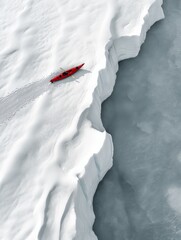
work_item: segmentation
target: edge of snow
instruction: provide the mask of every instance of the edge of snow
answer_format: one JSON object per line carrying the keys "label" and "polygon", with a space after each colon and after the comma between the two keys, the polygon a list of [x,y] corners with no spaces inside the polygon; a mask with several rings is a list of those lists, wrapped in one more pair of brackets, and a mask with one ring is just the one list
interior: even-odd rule
{"label": "edge of snow", "polygon": [[112,167],[113,161],[113,145],[111,135],[106,132],[102,124],[101,117],[101,103],[112,94],[116,78],[116,73],[118,70],[118,62],[124,59],[132,58],[137,56],[140,50],[142,44],[145,40],[147,32],[154,23],[164,18],[162,7],[163,0],[154,0],[145,13],[142,24],[141,29],[138,29],[136,34],[127,36],[119,33],[117,37],[112,36],[105,49],[106,65],[104,69],[100,70],[98,76],[98,83],[93,94],[92,103],[88,109],[86,109],[86,118],[91,122],[92,128],[105,135],[105,139],[103,143],[102,147],[98,153],[93,155],[88,161],[83,173],[81,176],[77,176],[78,180],[76,191],[74,198],[74,205],[76,226],[74,239],[97,239],[94,233],[91,229],[95,219],[92,203],[94,194],[98,185],[108,170]]}

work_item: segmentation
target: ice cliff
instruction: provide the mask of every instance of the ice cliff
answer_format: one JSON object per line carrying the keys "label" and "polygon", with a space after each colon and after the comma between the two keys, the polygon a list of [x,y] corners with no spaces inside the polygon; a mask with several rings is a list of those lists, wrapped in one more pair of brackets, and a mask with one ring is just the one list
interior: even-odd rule
{"label": "ice cliff", "polygon": [[[98,184],[112,164],[113,149],[111,136],[106,133],[100,118],[101,104],[112,92],[118,68],[118,61],[137,55],[144,40],[148,29],[157,21],[163,18],[162,1],[157,0],[127,1],[123,0],[77,1],[69,0],[41,1],[1,1],[0,6],[1,22],[0,27],[1,37],[0,44],[1,48],[0,55],[1,78],[0,87],[0,142],[0,239],[27,240],[41,240],[97,239],[92,230],[94,215],[92,207],[92,199]],[[59,68],[67,68],[85,61],[85,67],[75,75],[75,79],[68,79],[53,85],[49,84],[50,75],[55,75]]]}

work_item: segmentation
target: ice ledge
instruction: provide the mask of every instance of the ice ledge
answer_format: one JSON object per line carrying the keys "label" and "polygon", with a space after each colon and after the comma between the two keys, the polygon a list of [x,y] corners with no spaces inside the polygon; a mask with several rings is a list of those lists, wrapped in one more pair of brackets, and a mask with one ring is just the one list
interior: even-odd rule
{"label": "ice ledge", "polygon": [[147,32],[154,23],[164,18],[162,7],[163,0],[154,0],[147,9],[143,17],[141,27],[137,29],[137,33],[123,35],[121,32],[117,33],[117,37],[112,36],[110,40],[107,44],[105,50],[106,64],[105,68],[100,70],[98,77],[98,84],[93,94],[93,100],[91,106],[87,110],[87,118],[91,123],[93,128],[98,132],[106,135],[100,151],[89,159],[83,173],[78,176],[78,181],[76,193],[74,200],[75,205],[76,223],[75,235],[73,239],[82,240],[97,239],[97,238],[91,229],[95,218],[93,213],[92,202],[94,194],[98,184],[112,165],[113,155],[113,146],[111,137],[104,129],[100,118],[101,108],[101,104],[105,99],[109,97],[112,92],[115,83],[116,75],[118,68],[118,62],[124,59],[135,57],[138,55],[141,45],[145,40]]}

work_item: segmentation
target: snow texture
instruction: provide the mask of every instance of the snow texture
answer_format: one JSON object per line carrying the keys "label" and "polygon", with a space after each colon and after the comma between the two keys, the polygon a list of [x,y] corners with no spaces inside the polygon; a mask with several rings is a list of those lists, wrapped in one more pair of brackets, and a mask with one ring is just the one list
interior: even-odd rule
{"label": "snow texture", "polygon": [[[37,1],[31,0],[1,0],[0,5],[0,71],[0,177],[0,240],[7,240],[68,240],[72,239],[82,240],[97,239],[92,229],[94,218],[92,199],[98,184],[112,164],[113,149],[111,136],[105,131],[100,118],[101,104],[112,92],[118,68],[118,61],[136,56],[140,49],[140,45],[144,42],[147,30],[157,21],[163,18],[162,0],[129,0],[98,0],[85,1],[61,0],[41,0]],[[49,80],[59,72],[61,68],[68,68],[85,62],[84,68],[74,75],[76,79],[71,78],[55,84],[49,84]]]}
{"label": "snow texture", "polygon": [[148,33],[147,38],[137,58],[124,61],[119,63],[119,70],[114,91],[110,98],[103,104],[102,117],[105,128],[113,136],[114,150],[114,162],[113,167],[106,176],[98,189],[94,199],[94,207],[96,218],[94,228],[99,240],[172,240],[181,240],[181,234],[181,120],[181,56],[180,52],[181,34],[180,21],[181,23],[181,0],[164,0],[163,8],[165,15],[165,19],[155,24]]}

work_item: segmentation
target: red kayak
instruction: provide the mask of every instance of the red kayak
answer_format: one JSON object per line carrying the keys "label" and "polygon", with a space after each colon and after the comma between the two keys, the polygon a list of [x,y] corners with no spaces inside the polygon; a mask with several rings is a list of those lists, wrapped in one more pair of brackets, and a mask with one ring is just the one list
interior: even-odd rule
{"label": "red kayak", "polygon": [[65,71],[59,75],[50,80],[51,83],[62,80],[72,75],[77,72],[80,68],[83,68],[81,67],[85,64],[84,63],[80,65]]}

